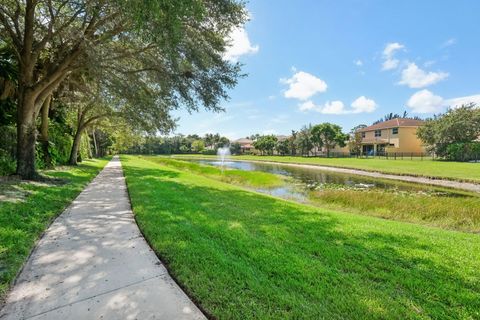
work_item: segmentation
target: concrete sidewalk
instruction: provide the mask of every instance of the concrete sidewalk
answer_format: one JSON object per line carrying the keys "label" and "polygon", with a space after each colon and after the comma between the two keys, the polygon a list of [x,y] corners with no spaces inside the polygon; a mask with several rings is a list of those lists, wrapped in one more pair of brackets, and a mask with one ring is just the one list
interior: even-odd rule
{"label": "concrete sidewalk", "polygon": [[4,308],[0,313],[0,319],[63,319],[204,319],[204,316],[170,277],[165,268],[152,251],[140,233],[132,214],[119,158],[114,158],[62,215],[57,218],[40,241],[20,274]]}

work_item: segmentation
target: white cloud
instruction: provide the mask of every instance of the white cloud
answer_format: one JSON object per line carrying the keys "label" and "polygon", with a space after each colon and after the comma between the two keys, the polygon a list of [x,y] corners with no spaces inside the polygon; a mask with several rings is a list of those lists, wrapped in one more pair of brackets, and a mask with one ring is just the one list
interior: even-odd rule
{"label": "white cloud", "polygon": [[435,113],[441,111],[445,105],[445,102],[443,98],[434,94],[428,90],[424,89],[417,92],[412,95],[407,102],[407,106],[411,108],[414,113]]}
{"label": "white cloud", "polygon": [[289,87],[284,93],[285,98],[293,98],[301,100],[306,100],[318,93],[327,91],[327,86],[326,82],[319,78],[313,75],[303,71],[299,71],[294,74],[291,78],[287,79],[281,79],[281,83],[282,82],[289,85]]}
{"label": "white cloud", "polygon": [[336,100],[337,101],[327,102],[325,104],[319,111],[324,114],[338,114],[336,115],[348,113],[347,109],[346,111],[345,108],[344,104],[342,101]]}
{"label": "white cloud", "polygon": [[383,58],[382,70],[390,70],[395,69],[397,68],[399,64],[399,60],[395,58],[394,57],[395,52],[399,50],[404,49],[404,45],[396,42],[394,43],[388,43],[385,47],[382,54]]}
{"label": "white cloud", "polygon": [[399,60],[397,59],[388,59],[384,61],[382,65],[382,70],[390,70],[395,69],[397,68],[399,64]]}
{"label": "white cloud", "polygon": [[461,106],[463,104],[475,103],[480,105],[480,94],[473,95],[448,99],[445,99],[440,96],[434,94],[428,90],[424,89],[417,92],[411,96],[407,102],[407,106],[411,108],[414,113],[437,113],[442,111],[448,107],[456,108]]}
{"label": "white cloud", "polygon": [[397,42],[393,43],[388,43],[384,49],[383,54],[386,57],[392,57],[395,52],[401,49],[404,49],[404,45],[401,44]]}
{"label": "white cloud", "polygon": [[365,96],[361,96],[351,103],[351,108],[347,109],[342,101],[338,100],[331,101],[327,101],[324,105],[316,105],[313,101],[309,100],[299,105],[299,111],[315,111],[324,114],[330,114],[334,115],[349,114],[368,113],[372,112],[376,109],[377,105],[375,101],[371,99],[366,98]]}
{"label": "white cloud", "polygon": [[447,40],[442,44],[442,48],[445,48],[453,45],[456,44],[457,40],[455,38],[451,38]]}
{"label": "white cloud", "polygon": [[372,112],[376,109],[377,105],[375,101],[371,99],[369,99],[364,96],[359,96],[356,100],[352,102],[351,107],[353,108],[352,113],[368,113]]}
{"label": "white cloud", "polygon": [[363,61],[359,59],[355,60],[354,63],[355,65],[361,67],[359,66],[363,66]]}
{"label": "white cloud", "polygon": [[304,102],[299,105],[299,110],[302,111],[314,110],[318,107],[310,100]]}
{"label": "white cloud", "polygon": [[446,100],[446,105],[447,105],[453,108],[460,107],[461,105],[465,105],[470,103],[474,103],[480,106],[480,93],[476,95],[467,96],[463,97],[459,97]]}
{"label": "white cloud", "polygon": [[248,36],[248,34],[244,28],[234,28],[230,34],[227,39],[229,46],[225,54],[225,59],[235,62],[237,61],[239,57],[244,55],[257,53],[259,50],[259,45],[252,45]]}
{"label": "white cloud", "polygon": [[399,84],[406,85],[412,88],[421,88],[429,86],[434,84],[447,78],[449,75],[448,73],[439,71],[440,72],[427,72],[421,69],[414,63],[409,63],[407,67],[402,71],[402,76]]}

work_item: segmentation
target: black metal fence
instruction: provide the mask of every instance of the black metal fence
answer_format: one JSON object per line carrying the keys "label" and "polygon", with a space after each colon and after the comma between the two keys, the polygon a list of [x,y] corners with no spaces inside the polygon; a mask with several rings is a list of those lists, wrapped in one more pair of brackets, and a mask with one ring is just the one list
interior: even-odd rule
{"label": "black metal fence", "polygon": [[450,159],[436,156],[434,153],[404,152],[374,152],[355,154],[357,153],[343,152],[329,152],[328,154],[324,152],[320,153],[317,152],[316,154],[310,153],[307,155],[303,155],[303,157],[310,157],[333,158],[377,158],[391,160],[433,160],[438,159],[456,161],[461,161],[480,162],[480,153],[477,153],[465,155],[465,157],[461,159]]}
{"label": "black metal fence", "polygon": [[362,153],[358,154],[352,153],[333,153],[321,155],[324,157],[335,157],[339,158],[343,157],[358,158],[379,158],[391,160],[404,160],[402,159],[414,160],[435,159],[435,154],[424,153],[418,152],[371,152],[367,153]]}
{"label": "black metal fence", "polygon": [[[374,152],[355,154],[357,153],[343,152],[331,152],[327,153],[323,152],[322,153],[303,155],[303,157],[310,157],[333,158],[378,158],[390,160],[429,160],[436,159],[435,154],[414,152]],[[480,160],[480,154],[479,157]]]}

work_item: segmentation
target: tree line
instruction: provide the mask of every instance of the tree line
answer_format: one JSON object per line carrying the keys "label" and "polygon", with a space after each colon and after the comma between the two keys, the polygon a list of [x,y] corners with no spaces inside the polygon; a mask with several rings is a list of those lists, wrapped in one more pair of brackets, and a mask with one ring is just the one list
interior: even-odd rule
{"label": "tree line", "polygon": [[469,103],[456,108],[450,108],[445,113],[436,115],[426,121],[424,125],[418,129],[417,135],[424,143],[428,151],[437,155],[438,157],[450,160],[461,161],[480,160],[480,109],[475,103]]}
{"label": "tree line", "polygon": [[0,6],[0,25],[1,71],[0,75],[1,131],[0,162],[2,167],[9,170],[13,161],[16,174],[25,179],[36,179],[38,166],[52,167],[56,162],[76,164],[82,154],[101,153],[101,146],[128,143],[132,135],[168,133],[175,127],[175,119],[170,115],[171,110],[183,108],[193,112],[201,107],[214,112],[223,111],[219,103],[227,98],[227,90],[233,87],[242,76],[240,64],[226,60],[224,56],[229,44],[227,35],[236,28],[241,27],[248,17],[243,1],[227,0],[142,1],[124,0],[95,1],[43,0],[5,0]]}
{"label": "tree line", "polygon": [[330,123],[320,123],[322,124],[304,126],[298,131],[292,129],[291,135],[280,139],[274,135],[260,135],[258,134],[248,137],[254,140],[253,145],[261,154],[271,155],[275,152],[281,155],[298,155],[307,156],[312,155],[316,156],[318,152],[325,152],[328,156],[331,150],[338,146],[345,147],[350,139],[350,135],[342,132],[342,128],[338,125]]}
{"label": "tree line", "polygon": [[217,153],[218,148],[226,147],[230,146],[232,153],[238,153],[238,144],[231,143],[229,139],[217,133],[218,134],[207,134],[202,137],[196,134],[188,135],[179,134],[172,136],[149,136],[139,137],[135,144],[134,144],[120,151],[127,153],[134,154],[179,154],[192,153],[213,154]]}
{"label": "tree line", "polygon": [[[468,104],[457,108],[449,109],[443,114],[439,114],[425,120],[424,124],[417,131],[417,136],[424,143],[427,153],[435,154],[439,158],[458,161],[464,161],[474,159],[480,160],[480,110],[475,104]],[[348,153],[355,155],[362,155],[362,138],[360,130],[368,126],[364,124],[358,125],[351,129],[349,133],[344,133],[340,126],[330,123],[322,123],[315,125],[305,125],[299,130],[292,130],[290,136],[284,136],[253,134],[245,138],[251,140],[256,154],[267,155],[313,156],[322,155],[330,156],[333,149],[340,147],[348,147]],[[174,154],[191,153],[216,154],[218,148],[229,146],[232,154],[241,154],[243,150],[240,144],[218,134],[207,134],[202,137],[196,134],[186,135],[179,134],[174,136],[149,136],[137,137],[134,143],[120,150],[124,152],[139,154]],[[394,119],[407,117],[406,112],[402,115],[390,113],[374,123],[375,124]],[[416,116],[414,119],[422,120]]]}

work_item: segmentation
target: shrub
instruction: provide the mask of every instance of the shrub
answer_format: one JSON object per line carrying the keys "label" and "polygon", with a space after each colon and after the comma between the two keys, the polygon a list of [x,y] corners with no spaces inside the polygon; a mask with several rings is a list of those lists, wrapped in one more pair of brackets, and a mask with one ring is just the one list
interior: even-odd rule
{"label": "shrub", "polygon": [[465,143],[454,143],[447,146],[446,151],[446,158],[450,160],[459,161],[463,161],[480,160],[480,142],[469,142]]}
{"label": "shrub", "polygon": [[16,166],[14,159],[8,154],[2,150],[0,148],[0,176],[4,176],[12,174],[15,172]]}
{"label": "shrub", "polygon": [[215,155],[217,154],[217,150],[207,149],[206,149],[202,151],[201,154],[206,155]]}

